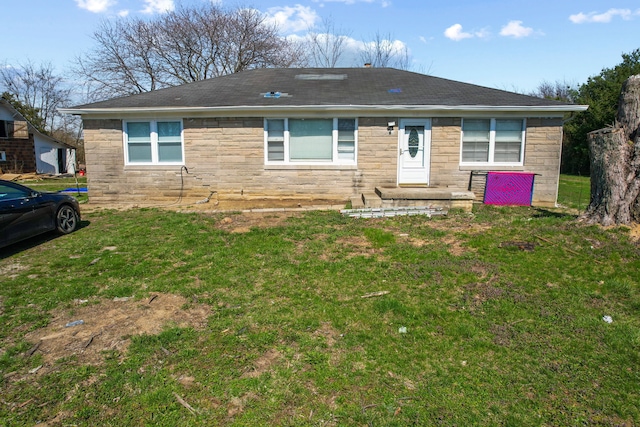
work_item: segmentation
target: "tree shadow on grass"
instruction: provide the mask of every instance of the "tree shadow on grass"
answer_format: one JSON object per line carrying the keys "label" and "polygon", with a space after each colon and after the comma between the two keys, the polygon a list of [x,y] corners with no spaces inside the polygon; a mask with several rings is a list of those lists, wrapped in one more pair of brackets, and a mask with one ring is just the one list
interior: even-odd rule
{"label": "tree shadow on grass", "polygon": [[574,219],[574,220],[578,218],[579,214],[561,211],[557,211],[551,210],[544,208],[534,208],[534,214],[531,216],[534,218],[547,218],[570,219]]}

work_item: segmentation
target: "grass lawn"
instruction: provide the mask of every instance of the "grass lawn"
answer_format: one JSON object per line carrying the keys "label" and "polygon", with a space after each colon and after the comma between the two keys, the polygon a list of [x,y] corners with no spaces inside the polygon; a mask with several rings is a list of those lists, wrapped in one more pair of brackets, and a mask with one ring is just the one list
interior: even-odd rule
{"label": "grass lawn", "polygon": [[569,208],[577,210],[581,213],[585,211],[589,204],[590,200],[590,178],[586,177],[571,175],[560,175],[560,181],[558,199],[559,203]]}
{"label": "grass lawn", "polygon": [[[185,214],[148,209],[83,213],[83,228],[68,236],[40,238],[0,251],[0,425],[155,426],[252,426],[563,425],[635,425],[640,423],[640,250],[627,229],[580,225],[573,214],[542,209],[477,206],[472,214],[452,212],[446,217],[404,217],[370,220],[345,218],[335,212],[313,212],[296,215]],[[65,327],[78,319],[84,323]]]}

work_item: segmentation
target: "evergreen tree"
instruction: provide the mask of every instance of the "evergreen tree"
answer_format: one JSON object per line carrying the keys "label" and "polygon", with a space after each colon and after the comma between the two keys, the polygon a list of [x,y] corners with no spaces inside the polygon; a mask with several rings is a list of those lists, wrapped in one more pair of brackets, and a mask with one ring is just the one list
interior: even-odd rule
{"label": "evergreen tree", "polygon": [[576,104],[588,104],[590,109],[579,113],[565,124],[565,144],[563,148],[563,160],[562,171],[565,173],[589,175],[589,148],[587,140],[587,134],[593,131],[614,125],[619,99],[623,84],[631,75],[640,74],[640,48],[630,53],[622,55],[622,62],[614,67],[603,69],[599,75],[590,77],[586,83],[580,86],[575,98]]}

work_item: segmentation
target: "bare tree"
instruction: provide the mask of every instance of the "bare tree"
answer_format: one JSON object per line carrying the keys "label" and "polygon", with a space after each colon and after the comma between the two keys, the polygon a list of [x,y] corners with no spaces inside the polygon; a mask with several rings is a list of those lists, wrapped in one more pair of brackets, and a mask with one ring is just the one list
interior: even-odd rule
{"label": "bare tree", "polygon": [[551,82],[544,80],[538,86],[535,91],[529,93],[529,95],[547,99],[551,99],[570,103],[574,101],[575,96],[577,92],[577,88],[575,84],[566,82],[567,80]]}
{"label": "bare tree", "polygon": [[360,57],[363,63],[369,64],[373,67],[392,67],[405,70],[409,69],[410,63],[410,57],[407,46],[398,41],[394,41],[391,33],[384,36],[377,32],[371,41],[365,42],[360,52]]}
{"label": "bare tree", "polygon": [[154,35],[146,23],[142,21],[133,21],[120,20],[113,22],[104,20],[92,36],[97,46],[82,57],[77,57],[75,63],[75,72],[85,78],[89,93],[93,99],[100,99],[112,96],[117,96],[148,91],[162,87],[161,75],[156,66],[153,51]]}
{"label": "bare tree", "polygon": [[52,132],[62,125],[62,116],[57,109],[69,105],[71,94],[71,88],[65,87],[64,78],[56,74],[54,68],[51,63],[36,65],[30,62],[16,66],[10,66],[6,64],[0,68],[0,86],[17,101],[26,107],[34,110],[41,120],[34,120],[36,126],[41,121],[44,127],[38,130],[45,132]]}
{"label": "bare tree", "polygon": [[286,68],[296,66],[304,60],[304,55],[299,45],[279,36],[277,27],[273,25],[267,25],[261,12],[253,9],[238,9],[228,21],[229,25],[225,34],[226,54],[218,68],[221,72],[217,75],[233,73],[252,68],[285,67]]}
{"label": "bare tree", "polygon": [[89,95],[94,100],[155,90],[161,88],[233,73],[251,68],[274,67],[288,67],[296,65],[303,57],[300,46],[280,36],[275,26],[267,23],[263,14],[256,10],[243,8],[225,9],[213,3],[204,3],[194,6],[184,6],[150,21],[133,18],[121,18],[115,21],[104,21],[92,36],[97,46],[82,57],[76,58],[76,72],[87,81]]}
{"label": "bare tree", "polygon": [[309,47],[308,53],[310,65],[316,67],[335,68],[338,62],[344,53],[345,49],[345,43],[352,34],[341,29],[336,29],[333,19],[330,17],[322,20],[322,26],[318,32],[309,29],[307,36],[307,43]]}

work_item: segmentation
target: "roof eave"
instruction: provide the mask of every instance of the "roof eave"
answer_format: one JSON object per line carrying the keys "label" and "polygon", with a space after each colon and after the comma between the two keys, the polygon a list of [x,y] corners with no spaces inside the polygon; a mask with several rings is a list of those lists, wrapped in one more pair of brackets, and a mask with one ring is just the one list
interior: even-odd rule
{"label": "roof eave", "polygon": [[493,112],[528,113],[550,113],[561,114],[584,111],[588,108],[588,105],[579,105],[568,104],[564,105],[532,106],[454,105],[327,105],[241,106],[201,107],[136,107],[114,108],[65,108],[58,110],[64,114],[87,116],[145,115],[191,114],[195,115],[212,114],[217,116],[226,115],[236,115],[240,113],[251,116],[260,116],[287,113],[293,112],[297,113],[308,111],[377,113],[382,114],[409,112],[414,113],[422,112],[427,113],[470,113]]}

